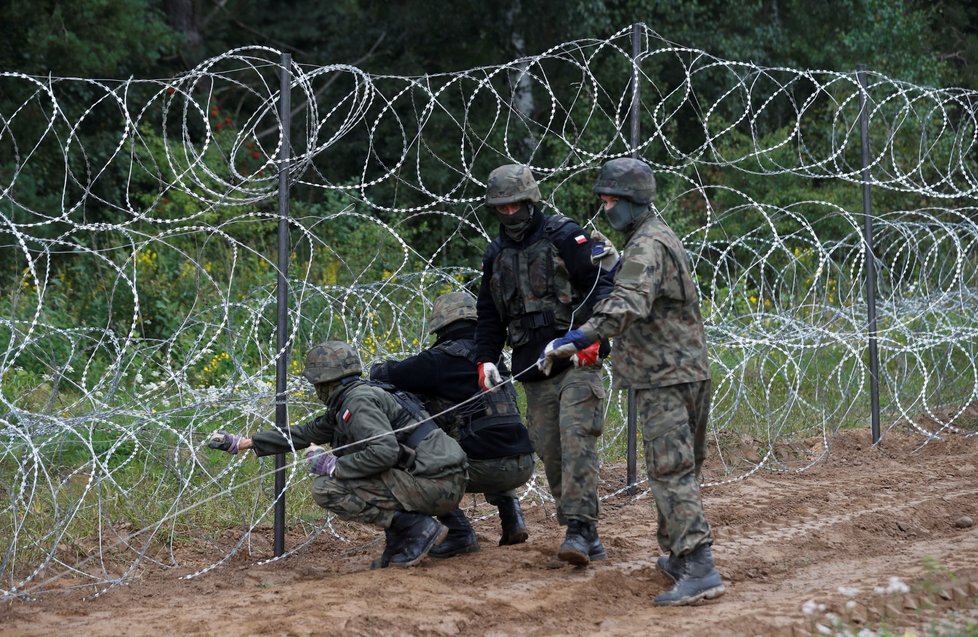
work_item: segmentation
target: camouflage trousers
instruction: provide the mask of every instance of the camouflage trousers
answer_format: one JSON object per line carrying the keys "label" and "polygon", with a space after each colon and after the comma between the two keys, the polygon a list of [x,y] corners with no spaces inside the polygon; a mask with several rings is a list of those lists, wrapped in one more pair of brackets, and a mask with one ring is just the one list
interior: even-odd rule
{"label": "camouflage trousers", "polygon": [[388,528],[396,511],[416,512],[433,516],[445,514],[457,507],[465,491],[466,471],[459,471],[443,477],[435,478],[420,477],[396,468],[374,476],[354,479],[339,479],[327,476],[316,477],[312,485],[312,495],[317,504],[345,520],[357,521]]}
{"label": "camouflage trousers", "polygon": [[483,493],[488,503],[498,505],[503,497],[516,497],[516,489],[522,486],[532,477],[534,468],[534,459],[532,454],[525,455],[494,459],[477,459],[469,458],[468,479],[465,489],[467,493]]}
{"label": "camouflage trousers", "polygon": [[527,406],[527,426],[534,449],[543,462],[545,473],[551,493],[556,500],[558,520],[563,524],[572,519],[589,522],[597,522],[599,506],[597,494],[598,472],[597,439],[603,431],[603,401],[605,393],[601,378],[601,367],[596,365],[579,368],[570,368],[552,378],[524,384]]}
{"label": "camouflage trousers", "polygon": [[700,470],[706,455],[705,438],[711,403],[712,381],[704,381],[635,391],[637,420],[641,424],[647,473],[658,514],[657,540],[662,550],[681,557],[702,544],[712,544],[712,534],[704,512],[699,485]]}

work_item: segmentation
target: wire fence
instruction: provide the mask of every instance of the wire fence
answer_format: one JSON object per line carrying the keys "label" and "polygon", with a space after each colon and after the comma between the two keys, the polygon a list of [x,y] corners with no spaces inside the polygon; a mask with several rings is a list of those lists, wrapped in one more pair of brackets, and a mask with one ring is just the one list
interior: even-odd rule
{"label": "wire fence", "polygon": [[[589,224],[600,224],[589,188],[601,162],[637,151],[657,171],[659,210],[680,233],[697,273],[714,372],[713,453],[706,485],[745,478],[758,471],[802,471],[827,455],[832,432],[844,427],[869,427],[869,387],[859,124],[861,95],[867,100],[870,125],[882,428],[907,427],[926,443],[946,436],[975,435],[978,397],[978,252],[975,91],[917,86],[870,72],[864,93],[853,72],[758,67],[670,43],[643,26],[639,54],[633,55],[628,28],[607,39],[574,41],[504,65],[415,77],[376,75],[348,65],[292,65],[290,188],[298,194],[289,223],[288,333],[284,350],[276,345],[276,204],[282,127],[278,116],[280,52],[260,46],[229,51],[176,78],[120,81],[0,74],[0,92],[13,108],[0,113],[0,308],[0,598],[29,596],[63,588],[64,579],[100,592],[126,580],[143,564],[180,565],[174,545],[193,528],[217,556],[203,574],[245,550],[272,514],[271,464],[253,459],[216,457],[202,443],[215,427],[249,434],[275,424],[275,361],[290,353],[287,389],[293,423],[318,409],[296,359],[313,342],[338,338],[356,346],[365,364],[415,353],[425,344],[432,300],[441,293],[478,285],[478,256],[497,230],[481,208],[488,171],[504,163],[526,163],[538,177],[549,208]],[[295,494],[288,524],[310,542],[325,531],[343,540],[332,519],[297,503],[308,500],[306,467],[289,459],[285,492]],[[611,390],[602,449],[604,461],[617,460],[624,446],[624,393]],[[527,485],[523,498],[550,501],[541,476]],[[631,140],[630,115],[636,85],[640,139]],[[230,543],[219,540],[227,528],[239,529]],[[605,485],[616,496],[630,485]]]}

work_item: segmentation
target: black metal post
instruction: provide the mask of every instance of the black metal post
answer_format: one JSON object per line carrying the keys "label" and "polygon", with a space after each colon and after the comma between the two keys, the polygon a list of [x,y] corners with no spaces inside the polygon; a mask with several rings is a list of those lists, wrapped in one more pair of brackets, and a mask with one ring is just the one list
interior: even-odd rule
{"label": "black metal post", "polygon": [[861,64],[857,66],[857,76],[860,87],[860,117],[863,195],[864,231],[866,270],[866,285],[868,328],[868,337],[871,392],[871,428],[873,444],[879,443],[880,438],[880,413],[878,380],[879,376],[879,363],[877,333],[876,294],[876,264],[874,251],[871,201],[869,135],[869,116],[867,102],[866,66]]}
{"label": "black metal post", "polygon": [[[630,138],[633,158],[638,158],[638,147],[640,140],[640,91],[638,67],[638,59],[641,52],[641,25],[637,23],[632,26],[631,38],[633,61],[632,98],[630,113],[631,134]],[[637,472],[637,440],[636,397],[634,389],[629,389],[627,393],[628,406],[627,415],[626,477],[628,485],[628,493],[634,496],[636,492]]]}
{"label": "black metal post", "polygon": [[[288,428],[287,395],[287,379],[288,353],[286,349],[288,329],[288,288],[287,275],[290,247],[289,224],[289,189],[288,174],[291,151],[290,144],[291,110],[290,96],[291,78],[291,54],[283,53],[281,57],[280,92],[280,106],[281,142],[279,158],[279,188],[278,193],[279,215],[277,264],[278,271],[277,286],[277,339],[275,427],[285,434]],[[285,454],[276,454],[275,458],[274,553],[277,558],[285,552]]]}

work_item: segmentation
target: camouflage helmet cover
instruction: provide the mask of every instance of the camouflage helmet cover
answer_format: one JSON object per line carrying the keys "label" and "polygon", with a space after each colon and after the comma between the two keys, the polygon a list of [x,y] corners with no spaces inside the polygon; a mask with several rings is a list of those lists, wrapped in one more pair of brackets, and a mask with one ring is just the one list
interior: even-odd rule
{"label": "camouflage helmet cover", "polygon": [[618,158],[606,162],[601,168],[593,188],[594,193],[616,196],[627,199],[641,205],[651,205],[656,189],[656,183],[650,166],[643,161],[630,158]]}
{"label": "camouflage helmet cover", "polygon": [[511,164],[498,167],[490,173],[487,184],[486,197],[486,205],[490,207],[514,203],[526,200],[533,202],[539,202],[541,198],[540,190],[530,170],[527,166],[516,164]]}
{"label": "camouflage helmet cover", "polygon": [[333,381],[354,374],[358,375],[362,374],[362,367],[358,356],[350,345],[342,341],[327,341],[317,345],[310,349],[306,356],[304,369],[302,374],[310,383],[315,384]]}
{"label": "camouflage helmet cover", "polygon": [[429,333],[434,333],[459,320],[470,320],[474,321],[477,319],[476,302],[472,295],[464,291],[458,291],[440,296],[434,301],[429,328]]}

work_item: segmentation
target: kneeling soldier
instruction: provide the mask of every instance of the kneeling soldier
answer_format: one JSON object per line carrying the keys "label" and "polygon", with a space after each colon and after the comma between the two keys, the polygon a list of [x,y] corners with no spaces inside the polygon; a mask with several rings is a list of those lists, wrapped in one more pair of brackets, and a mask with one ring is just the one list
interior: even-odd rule
{"label": "kneeling soldier", "polygon": [[[419,404],[413,409],[404,398],[363,380],[360,361],[351,346],[341,341],[328,341],[312,348],[306,358],[303,376],[315,386],[317,395],[329,411],[305,424],[289,428],[290,439],[278,431],[261,432],[250,438],[222,432],[215,432],[207,445],[233,454],[251,448],[258,457],[309,448],[306,456],[311,470],[318,476],[313,482],[312,495],[317,504],[341,518],[376,525],[385,529],[386,543],[380,566],[414,566],[447,534],[447,529],[433,518],[455,510],[464,493],[466,477],[466,457],[459,444],[435,425]],[[332,454],[316,445],[330,443]]]}

